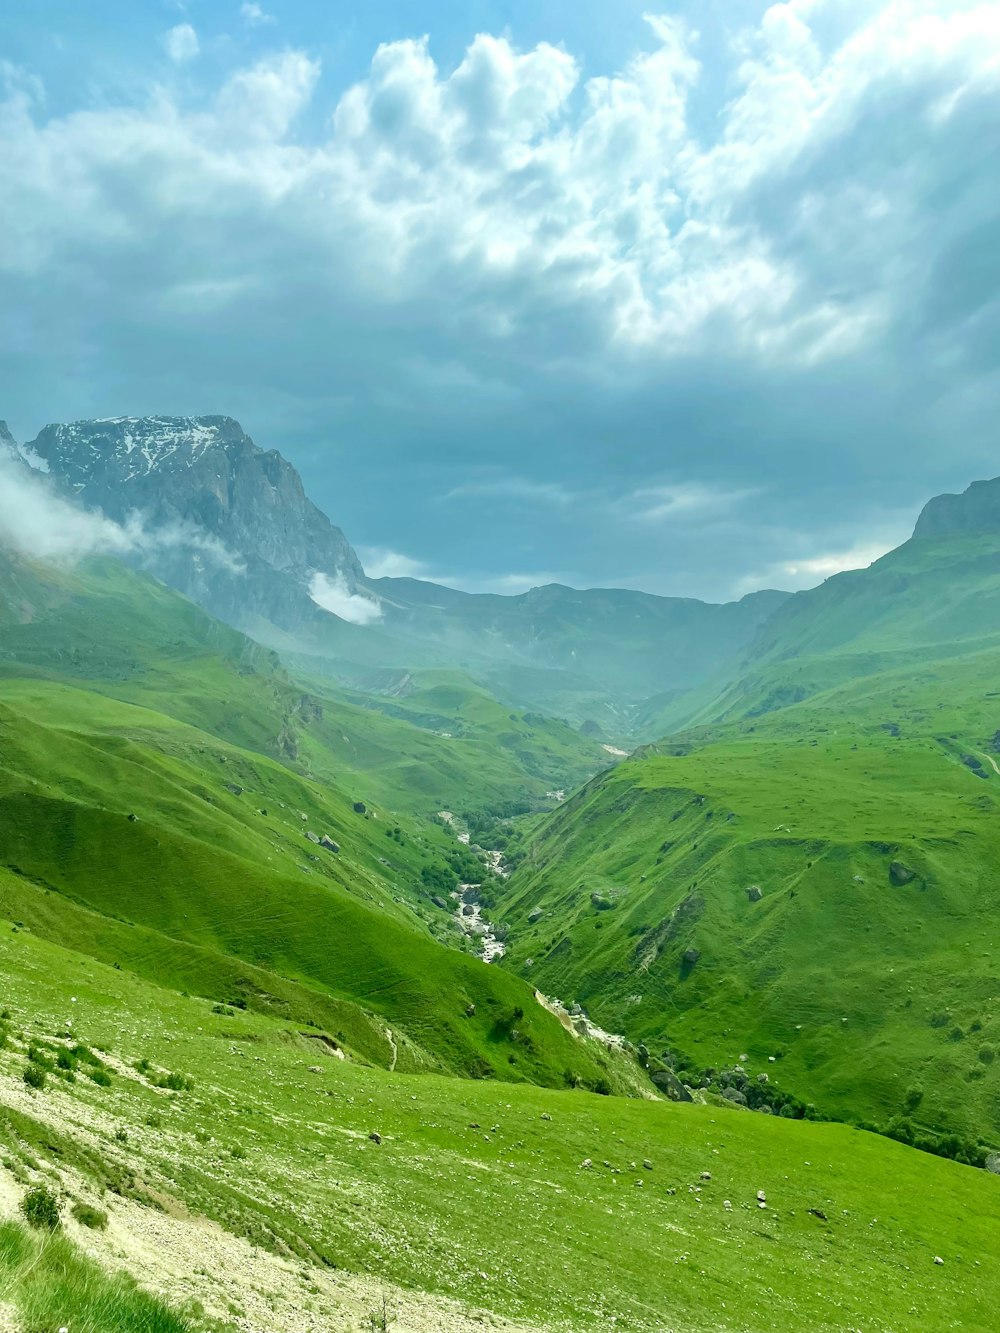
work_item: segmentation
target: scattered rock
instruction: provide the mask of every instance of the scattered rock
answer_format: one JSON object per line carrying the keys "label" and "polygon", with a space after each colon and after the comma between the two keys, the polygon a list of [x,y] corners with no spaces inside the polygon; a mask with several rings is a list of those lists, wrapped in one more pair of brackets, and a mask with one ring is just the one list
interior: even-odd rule
{"label": "scattered rock", "polygon": [[528,924],[535,924],[543,917],[543,911],[541,907],[535,907],[529,914],[527,918]]}
{"label": "scattered rock", "polygon": [[305,837],[311,842],[317,845],[320,845],[320,836],[311,831],[307,831]]}
{"label": "scattered rock", "polygon": [[758,1202],[762,1203],[766,1203],[766,1194],[764,1190],[758,1190],[756,1197]]}
{"label": "scattered rock", "polygon": [[761,900],[763,896],[762,888],[758,885],[754,884],[747,887],[747,894],[749,902],[757,902]]}
{"label": "scattered rock", "polygon": [[319,840],[319,845],[332,852],[339,854],[341,849],[338,843],[337,843],[327,835],[323,835]]}
{"label": "scattered rock", "polygon": [[701,956],[701,952],[697,948],[691,947],[684,951],[683,958],[683,962],[691,967],[698,962]]}
{"label": "scattered rock", "polygon": [[940,1266],[944,1264],[943,1258],[939,1256],[934,1256],[934,1264]]}
{"label": "scattered rock", "polygon": [[592,1159],[586,1158],[580,1163],[581,1169],[591,1169],[593,1165]]}
{"label": "scattered rock", "polygon": [[643,1160],[643,1168],[648,1171],[653,1171],[653,1163],[648,1159]]}
{"label": "scattered rock", "polygon": [[699,1178],[703,1181],[709,1181],[713,1178],[709,1171],[702,1171]]}
{"label": "scattered rock", "polygon": [[226,783],[226,789],[234,796],[242,796],[244,789],[243,787],[233,783]]}
{"label": "scattered rock", "polygon": [[668,1069],[658,1070],[652,1074],[652,1082],[671,1100],[677,1102],[693,1102],[693,1096],[672,1070]]}
{"label": "scattered rock", "polygon": [[893,885],[900,886],[906,885],[916,878],[916,872],[898,860],[895,860],[890,863],[889,870],[889,877]]}
{"label": "scattered rock", "polygon": [[551,1121],[552,1119],[551,1114],[543,1112],[540,1117],[542,1121]]}
{"label": "scattered rock", "polygon": [[310,1066],[308,1072],[315,1074],[320,1074],[323,1072],[321,1066]]}
{"label": "scattered rock", "polygon": [[369,1140],[376,1145],[382,1145],[382,1136],[377,1132],[372,1131],[368,1136]]}
{"label": "scattered rock", "polygon": [[465,1011],[465,1015],[470,1018],[476,1015],[476,1006],[473,1002],[467,1005]]}
{"label": "scattered rock", "polygon": [[809,1214],[823,1221],[827,1221],[827,1215],[822,1209],[816,1208],[811,1208],[807,1210]]}

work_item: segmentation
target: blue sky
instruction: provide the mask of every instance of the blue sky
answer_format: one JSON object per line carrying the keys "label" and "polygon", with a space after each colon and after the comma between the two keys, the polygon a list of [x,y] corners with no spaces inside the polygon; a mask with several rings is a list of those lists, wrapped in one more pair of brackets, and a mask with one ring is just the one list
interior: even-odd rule
{"label": "blue sky", "polygon": [[265,447],[281,448],[376,572],[414,572],[475,588],[515,591],[550,579],[724,599],[759,586],[802,586],[873,557],[905,536],[924,498],[998,472],[1000,267],[1000,8],[970,0],[805,0],[659,5],[587,0],[285,3],[6,1],[0,53],[0,408],[22,440],[50,421],[126,412],[231,413]]}

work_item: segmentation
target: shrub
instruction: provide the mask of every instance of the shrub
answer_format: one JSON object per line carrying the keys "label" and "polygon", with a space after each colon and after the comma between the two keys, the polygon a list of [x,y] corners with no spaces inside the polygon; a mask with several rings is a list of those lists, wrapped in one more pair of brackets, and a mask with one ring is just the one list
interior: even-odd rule
{"label": "shrub", "polygon": [[40,1186],[28,1191],[21,1203],[21,1211],[30,1226],[39,1230],[55,1231],[59,1228],[60,1220],[58,1202],[55,1195],[44,1187]]}
{"label": "shrub", "polygon": [[194,1079],[175,1072],[171,1072],[152,1080],[155,1086],[162,1089],[174,1091],[191,1091],[194,1087]]}
{"label": "shrub", "polygon": [[91,1080],[97,1085],[103,1087],[109,1087],[111,1084],[111,1077],[107,1070],[102,1067],[92,1069],[87,1071]]}
{"label": "shrub", "polygon": [[397,1320],[394,1313],[389,1305],[387,1297],[383,1295],[379,1304],[369,1310],[365,1316],[362,1326],[362,1333],[388,1333]]}
{"label": "shrub", "polygon": [[47,1078],[47,1072],[42,1066],[32,1063],[28,1063],[23,1072],[23,1080],[26,1085],[40,1091],[46,1086]]}
{"label": "shrub", "polygon": [[107,1228],[108,1222],[108,1215],[99,1209],[80,1202],[73,1204],[72,1211],[73,1216],[81,1225],[93,1230],[103,1230]]}

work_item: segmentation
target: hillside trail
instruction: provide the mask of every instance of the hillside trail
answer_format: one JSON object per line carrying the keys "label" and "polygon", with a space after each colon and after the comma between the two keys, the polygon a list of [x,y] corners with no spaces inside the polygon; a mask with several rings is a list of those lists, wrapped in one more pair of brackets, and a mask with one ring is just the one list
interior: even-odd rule
{"label": "hillside trail", "polygon": [[391,1062],[388,1067],[388,1072],[393,1072],[396,1070],[398,1058],[398,1047],[391,1029],[386,1028],[386,1037],[392,1052]]}
{"label": "hillside trail", "polygon": [[[99,1233],[78,1225],[66,1205],[62,1209],[64,1229],[69,1238],[108,1272],[133,1274],[144,1288],[176,1308],[195,1300],[213,1318],[241,1333],[354,1333],[367,1326],[367,1314],[380,1308],[384,1295],[395,1317],[392,1333],[549,1333],[540,1325],[511,1322],[485,1309],[471,1307],[448,1298],[404,1289],[373,1276],[320,1268],[259,1249],[205,1217],[193,1214],[158,1182],[155,1190],[147,1183],[160,1208],[154,1208],[110,1193],[98,1194],[85,1176],[63,1165],[43,1178],[51,1188],[57,1175],[59,1192],[103,1209],[108,1215],[108,1229]],[[0,1087],[0,1106],[8,1105],[95,1149],[99,1138],[52,1102],[38,1104],[25,1090],[4,1080]],[[17,1219],[24,1188],[0,1162],[0,1221]],[[0,1300],[0,1333],[24,1333],[14,1308]],[[106,1130],[114,1127],[111,1118],[98,1115]],[[63,1321],[72,1330],[72,1319]]]}
{"label": "hillside trail", "polygon": [[994,758],[990,755],[982,751],[984,757],[990,764],[997,775],[1000,775],[1000,768]]}
{"label": "hillside trail", "polygon": [[[263,1251],[205,1218],[189,1215],[180,1204],[163,1197],[171,1212],[161,1212],[129,1200],[106,1195],[99,1199],[75,1173],[62,1171],[63,1187],[103,1208],[110,1215],[107,1230],[99,1234],[79,1226],[71,1217],[63,1218],[67,1235],[106,1270],[136,1274],[144,1288],[175,1307],[198,1301],[209,1316],[246,1333],[352,1333],[366,1326],[367,1313],[379,1309],[384,1295],[395,1316],[394,1333],[541,1333],[540,1327],[511,1323],[486,1311],[471,1310],[447,1299],[402,1289],[367,1276],[322,1270]],[[15,1217],[19,1192],[11,1176],[0,1167],[0,1220]],[[0,1303],[0,1333],[20,1333],[15,1308]]]}

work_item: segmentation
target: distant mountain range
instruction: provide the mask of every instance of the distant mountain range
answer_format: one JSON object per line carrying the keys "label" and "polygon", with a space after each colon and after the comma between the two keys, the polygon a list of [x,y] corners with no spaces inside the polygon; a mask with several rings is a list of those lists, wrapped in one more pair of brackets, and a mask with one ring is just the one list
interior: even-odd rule
{"label": "distant mountain range", "polygon": [[[299,473],[276,450],[262,451],[232,417],[116,417],[46,426],[34,440],[22,446],[0,425],[0,448],[82,505],[124,524],[137,521],[157,532],[199,535],[202,543],[159,541],[142,554],[144,566],[214,615],[277,650],[299,666],[362,690],[397,693],[412,668],[457,667],[511,706],[537,708],[608,738],[651,739],[692,714],[688,699],[768,657],[768,643],[785,638],[787,626],[810,621],[815,597],[828,604],[854,575],[836,576],[815,595],[762,591],[723,606],[620,589],[579,590],[552,584],[515,596],[473,594],[415,579],[369,579],[345,534],[307,497]],[[974,483],[963,495],[941,495],[927,504],[916,525],[915,539],[1000,529],[1000,480]],[[830,616],[823,614],[824,634],[830,634]]]}
{"label": "distant mountain range", "polygon": [[161,543],[142,560],[157,576],[236,628],[349,683],[365,687],[389,668],[404,672],[418,666],[459,667],[513,705],[541,708],[612,736],[630,734],[637,711],[651,696],[671,696],[694,687],[734,659],[788,594],[766,590],[725,606],[614,589],[578,590],[554,584],[512,597],[471,594],[413,579],[368,579],[346,536],[307,498],[299,474],[278,452],[261,450],[232,417],[120,417],[47,426],[26,446],[5,435],[5,448],[84,506],[123,524],[139,519],[149,529],[201,533],[215,545],[205,551],[180,543]]}

